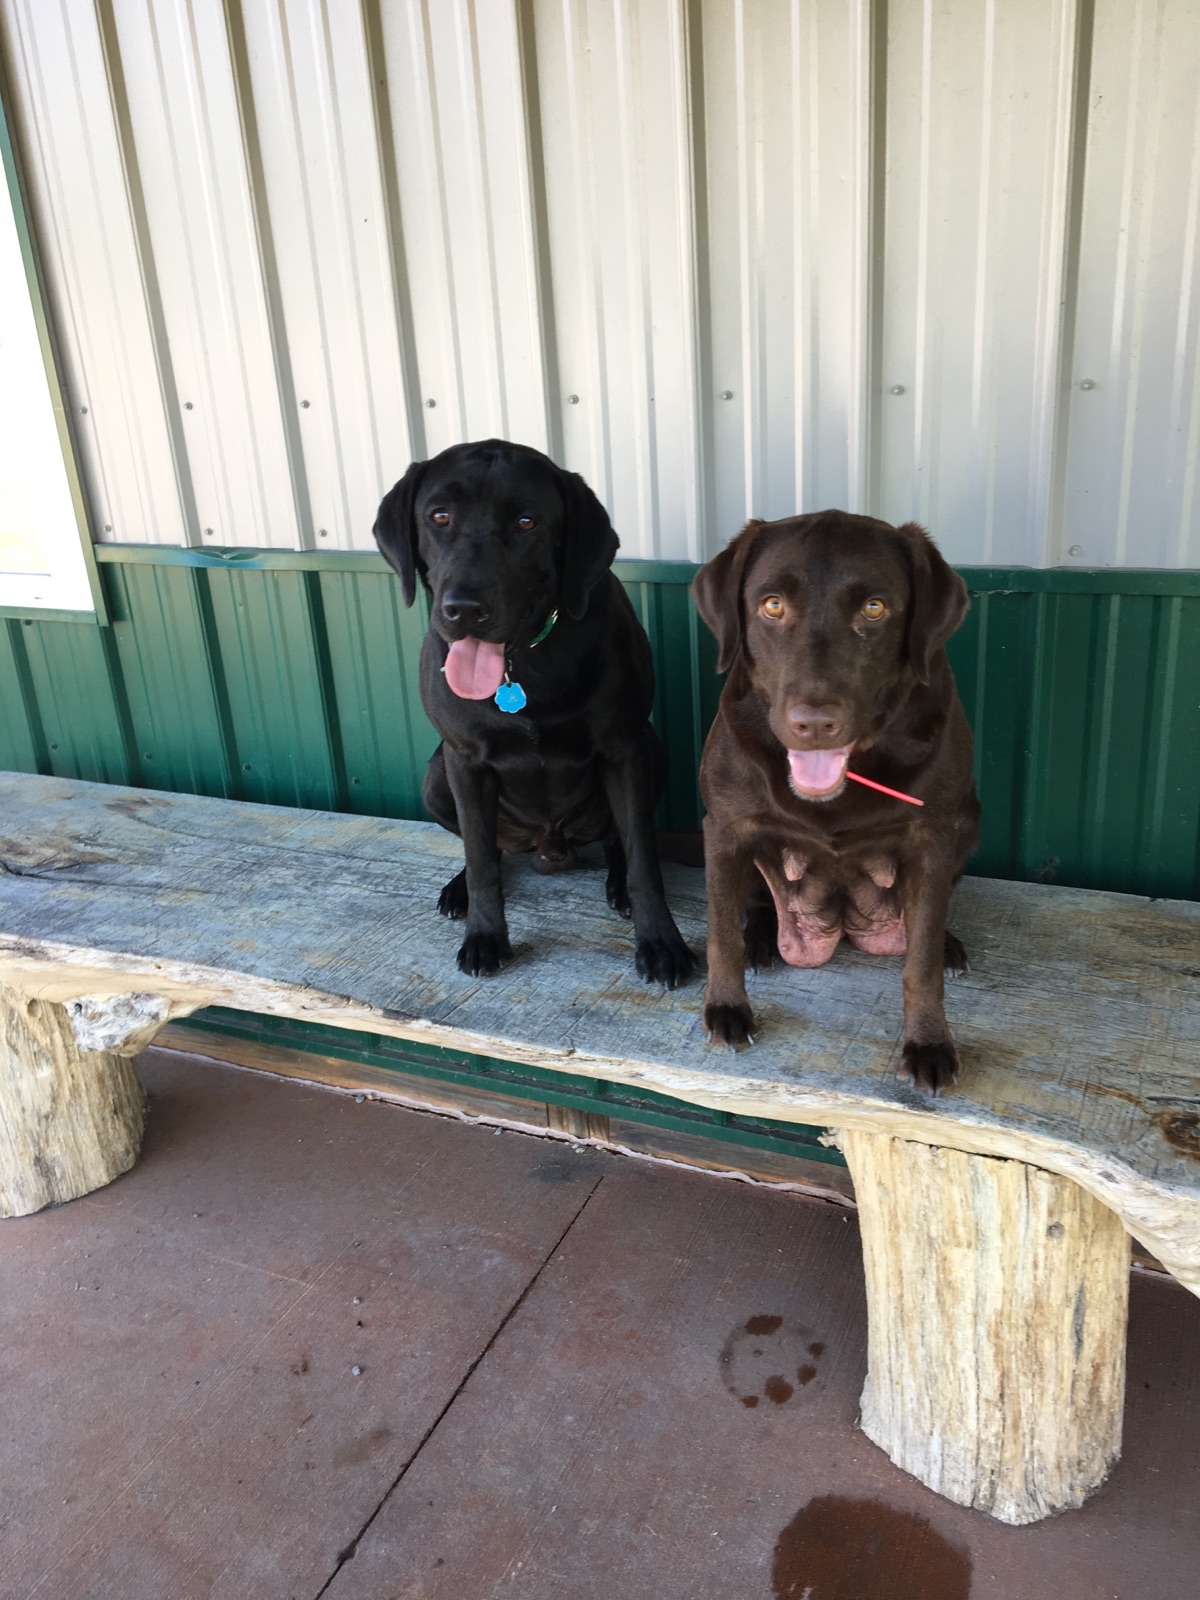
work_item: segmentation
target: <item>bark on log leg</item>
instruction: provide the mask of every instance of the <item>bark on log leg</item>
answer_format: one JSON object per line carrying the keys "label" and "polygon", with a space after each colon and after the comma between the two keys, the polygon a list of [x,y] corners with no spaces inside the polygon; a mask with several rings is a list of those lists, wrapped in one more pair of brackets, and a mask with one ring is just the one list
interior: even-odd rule
{"label": "bark on log leg", "polygon": [[1018,1161],[994,1159],[880,1134],[846,1130],[841,1139],[858,1197],[869,1311],[869,1371],[862,1397],[862,1428],[898,1465],[943,1496],[1014,1524],[1028,1523],[1080,1504],[1105,1478],[1121,1452],[1130,1242],[1118,1217],[1071,1181]]}
{"label": "bark on log leg", "polygon": [[30,999],[0,984],[0,1217],[28,1215],[49,1205],[73,1199],[98,1189],[132,1167],[140,1150],[146,1099],[132,1059],[105,1052],[80,1052],[66,1009],[58,1004]]}

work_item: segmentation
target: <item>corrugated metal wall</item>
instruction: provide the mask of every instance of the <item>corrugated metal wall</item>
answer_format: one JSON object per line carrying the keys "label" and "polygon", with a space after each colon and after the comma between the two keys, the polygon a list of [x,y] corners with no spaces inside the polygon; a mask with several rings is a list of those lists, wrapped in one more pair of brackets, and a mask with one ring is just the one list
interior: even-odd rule
{"label": "corrugated metal wall", "polygon": [[30,186],[98,537],[115,542],[365,550],[376,499],[412,457],[494,432],[538,445],[585,474],[612,508],[626,555],[698,559],[717,549],[745,518],[835,503],[928,523],[956,564],[1199,567],[1196,239],[1200,197],[1200,7],[1188,0],[526,0],[0,0],[7,89]]}

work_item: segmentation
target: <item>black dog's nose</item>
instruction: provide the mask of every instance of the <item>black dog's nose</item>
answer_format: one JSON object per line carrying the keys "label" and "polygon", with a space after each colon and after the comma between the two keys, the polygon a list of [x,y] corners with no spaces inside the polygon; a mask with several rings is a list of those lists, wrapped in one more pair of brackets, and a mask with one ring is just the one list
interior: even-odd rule
{"label": "black dog's nose", "polygon": [[818,744],[826,740],[833,746],[839,746],[844,740],[845,723],[842,708],[832,704],[813,706],[801,701],[793,701],[788,704],[786,714],[787,722],[795,737]]}
{"label": "black dog's nose", "polygon": [[449,591],[442,596],[441,611],[446,620],[453,623],[463,623],[470,629],[485,622],[491,614],[481,602],[457,591]]}

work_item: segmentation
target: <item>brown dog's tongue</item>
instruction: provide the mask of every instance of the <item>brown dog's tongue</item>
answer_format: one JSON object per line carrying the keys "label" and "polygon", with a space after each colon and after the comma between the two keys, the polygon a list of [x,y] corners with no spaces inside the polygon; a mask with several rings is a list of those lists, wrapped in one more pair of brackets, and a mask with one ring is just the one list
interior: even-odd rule
{"label": "brown dog's tongue", "polygon": [[819,796],[836,788],[843,780],[846,764],[854,746],[833,749],[787,752],[793,787],[796,791]]}
{"label": "brown dog's tongue", "polygon": [[455,694],[466,699],[479,700],[491,698],[503,680],[505,668],[505,648],[503,644],[487,642],[468,637],[454,642],[450,645],[444,668],[446,682]]}

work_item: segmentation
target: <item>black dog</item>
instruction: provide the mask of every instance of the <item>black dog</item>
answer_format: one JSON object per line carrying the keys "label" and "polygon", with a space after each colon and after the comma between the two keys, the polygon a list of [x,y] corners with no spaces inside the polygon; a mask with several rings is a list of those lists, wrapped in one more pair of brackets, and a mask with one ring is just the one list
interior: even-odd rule
{"label": "black dog", "polygon": [[[751,1042],[754,1024],[745,988],[744,966],[770,965],[776,950],[792,965],[812,968],[830,959],[843,934],[864,951],[905,954],[903,1073],[933,1092],[955,1080],[958,1062],[943,1008],[943,968],[965,968],[965,952],[944,927],[949,896],[978,837],[979,808],[972,773],[972,739],[943,648],[968,609],[966,587],[915,523],[897,529],[869,517],[829,511],[770,523],[753,522],[694,579],[696,606],[718,639],[721,668],[732,667],[700,765],[709,904],[706,1027],[713,1040],[736,1046]],[[916,806],[853,782],[855,773],[912,797]]]}
{"label": "black dog", "polygon": [[672,988],[687,978],[695,963],[667,908],[654,842],[653,815],[665,778],[665,753],[649,722],[655,682],[648,641],[611,566],[619,542],[603,507],[584,481],[529,447],[492,440],[451,447],[428,462],[414,463],[382,501],[373,533],[382,552],[401,579],[406,606],[413,604],[418,574],[430,597],[430,624],[421,653],[421,702],[443,741],[428,764],[422,795],[431,818],[463,838],[466,865],[441,891],[439,911],[467,922],[457,965],[471,975],[492,974],[511,956],[502,895],[500,852],[532,851],[534,868],[551,873],[574,865],[574,846],[603,842],[608,904],[635,923],[637,971]]}

